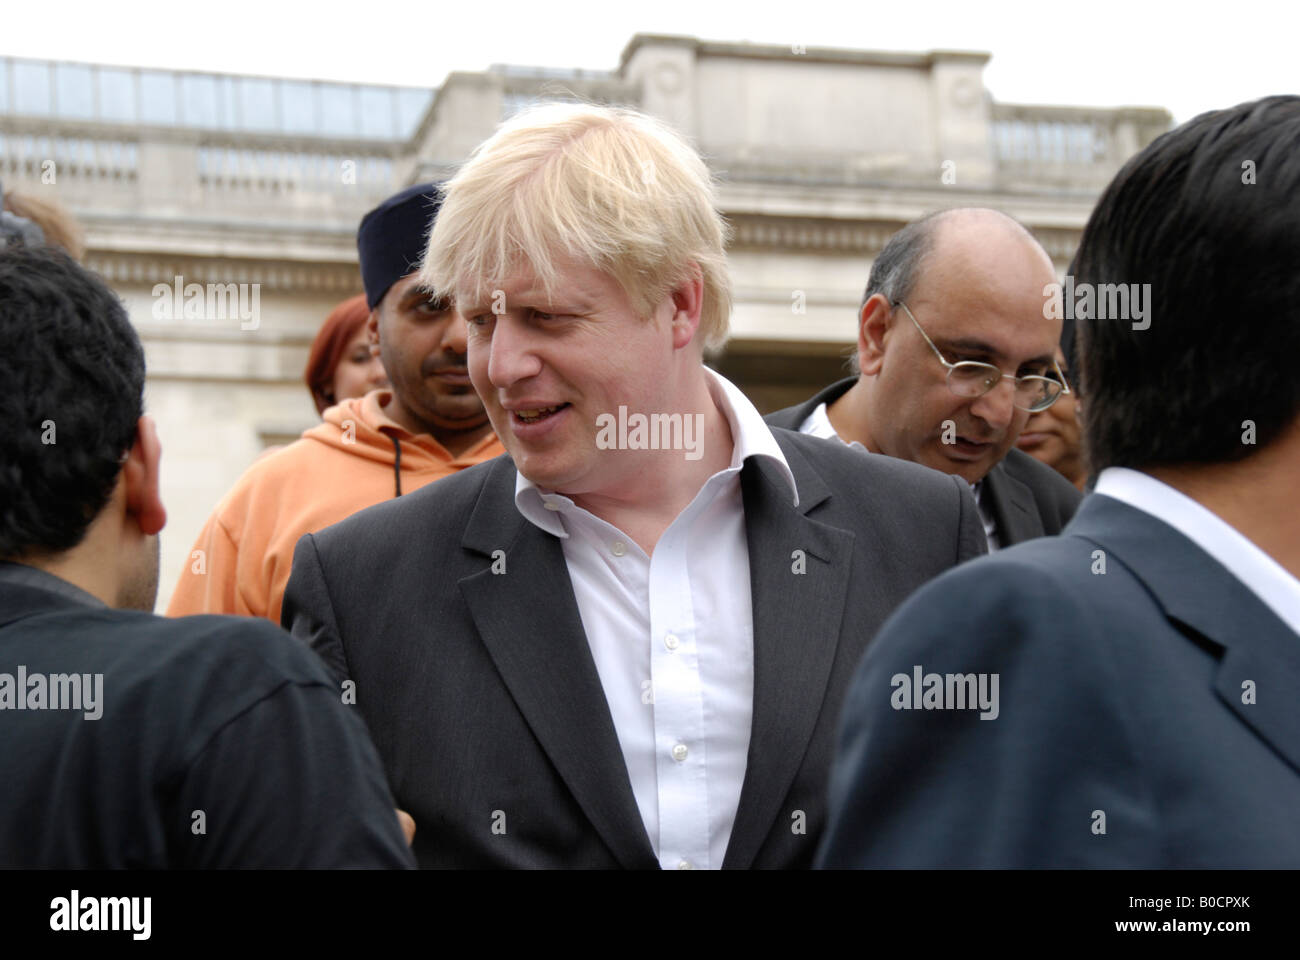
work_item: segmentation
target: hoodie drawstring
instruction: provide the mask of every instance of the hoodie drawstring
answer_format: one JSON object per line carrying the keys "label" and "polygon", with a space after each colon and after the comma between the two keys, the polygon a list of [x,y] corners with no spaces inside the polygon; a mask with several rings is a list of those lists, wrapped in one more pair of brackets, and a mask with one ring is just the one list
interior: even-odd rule
{"label": "hoodie drawstring", "polygon": [[389,437],[394,447],[395,455],[394,471],[395,485],[395,497],[400,497],[402,494],[400,474],[401,456],[400,441],[394,436],[389,433]]}

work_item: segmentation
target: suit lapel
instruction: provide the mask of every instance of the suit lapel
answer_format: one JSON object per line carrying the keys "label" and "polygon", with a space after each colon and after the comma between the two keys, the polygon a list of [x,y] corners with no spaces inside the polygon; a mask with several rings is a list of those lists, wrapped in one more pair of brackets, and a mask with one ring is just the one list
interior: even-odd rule
{"label": "suit lapel", "polygon": [[1000,546],[1005,547],[1030,539],[1043,536],[1045,531],[1031,491],[1028,486],[1011,475],[1003,461],[990,470],[983,481],[982,492],[988,499],[988,506],[995,520]]}
{"label": "suit lapel", "polygon": [[[778,437],[797,483],[801,504],[793,507],[789,486],[764,458],[752,458],[741,471],[753,611],[754,690],[751,735],[745,777],[723,867],[748,868],[783,811],[779,808],[800,766],[821,710],[838,643],[852,560],[854,534],[810,519],[804,514],[829,496],[828,488],[798,451]],[[803,551],[806,573],[795,574],[796,551]]]}
{"label": "suit lapel", "polygon": [[[658,866],[637,806],[604,692],[585,635],[559,540],[525,520],[513,506],[515,469],[508,456],[497,460],[467,525],[463,546],[484,556],[483,570],[458,582],[489,655],[533,733],[589,820],[625,868],[654,868]],[[504,550],[505,574],[492,573],[492,554]]]}
{"label": "suit lapel", "polygon": [[[1261,612],[1275,621],[1268,625],[1262,616],[1249,641],[1231,644],[1225,653],[1215,680],[1215,691],[1230,709],[1300,773],[1300,710],[1297,706],[1300,683],[1300,666],[1295,649],[1296,639],[1266,607]],[[1247,681],[1251,686],[1250,703],[1245,702]],[[1244,621],[1241,626],[1250,629]]]}
{"label": "suit lapel", "polygon": [[[1066,531],[1089,537],[1116,553],[1153,594],[1171,621],[1224,649],[1212,686],[1227,707],[1300,773],[1300,717],[1296,691],[1300,689],[1300,638],[1237,578],[1201,548],[1167,524],[1111,497],[1089,496]],[[1243,702],[1247,680],[1253,687],[1253,703]]]}

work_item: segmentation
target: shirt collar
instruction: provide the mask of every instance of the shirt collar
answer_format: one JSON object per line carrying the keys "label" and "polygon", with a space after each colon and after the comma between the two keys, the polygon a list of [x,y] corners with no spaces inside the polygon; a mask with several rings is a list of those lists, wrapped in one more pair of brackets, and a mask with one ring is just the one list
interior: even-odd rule
{"label": "shirt collar", "polygon": [[[706,365],[704,371],[710,395],[729,423],[733,442],[733,452],[730,465],[724,472],[739,472],[750,457],[764,457],[773,463],[789,486],[793,505],[798,507],[799,499],[796,481],[785,457],[771,430],[758,411],[740,389]],[[541,529],[558,537],[568,537],[558,514],[574,506],[573,500],[563,494],[541,488],[516,471],[515,505],[521,514]]]}
{"label": "shirt collar", "polygon": [[63,598],[80,604],[98,608],[108,608],[105,603],[88,592],[61,578],[38,568],[23,564],[4,561],[0,561],[0,583],[36,588],[56,594]]}
{"label": "shirt collar", "polygon": [[1127,468],[1110,467],[1100,471],[1093,493],[1111,497],[1159,519],[1180,532],[1222,565],[1248,588],[1296,633],[1300,635],[1300,582],[1256,545],[1223,519],[1185,494],[1147,474]]}

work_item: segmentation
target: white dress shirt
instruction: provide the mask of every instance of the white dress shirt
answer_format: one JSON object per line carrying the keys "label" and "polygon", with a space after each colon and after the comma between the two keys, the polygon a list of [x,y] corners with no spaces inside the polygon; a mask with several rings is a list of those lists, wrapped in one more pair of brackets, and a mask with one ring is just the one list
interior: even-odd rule
{"label": "white dress shirt", "polygon": [[519,473],[514,501],[521,514],[540,529],[559,537],[588,643],[605,693],[640,814],[662,868],[720,868],[727,848],[746,770],[752,718],[753,682],[753,611],[740,470],[748,456],[766,456],[778,465],[798,505],[794,477],[775,439],[755,407],[732,383],[705,367],[711,395],[729,422],[734,444],[730,466],[714,474],[664,532],[650,557],[626,534],[563,496],[536,486]]}
{"label": "white dress shirt", "polygon": [[1114,498],[1153,516],[1179,531],[1222,565],[1248,588],[1294,632],[1300,636],[1300,582],[1267,554],[1233,527],[1211,511],[1179,491],[1147,474],[1130,469],[1113,467],[1102,470],[1097,480],[1094,493]]}

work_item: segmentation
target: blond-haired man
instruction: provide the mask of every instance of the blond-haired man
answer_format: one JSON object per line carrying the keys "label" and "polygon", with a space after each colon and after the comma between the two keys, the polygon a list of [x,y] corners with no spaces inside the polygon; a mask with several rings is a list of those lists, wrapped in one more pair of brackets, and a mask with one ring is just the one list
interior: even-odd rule
{"label": "blond-haired man", "polygon": [[286,598],[284,623],[315,648],[355,696],[383,757],[396,798],[421,826],[413,848],[423,866],[744,868],[808,866],[820,833],[835,721],[850,673],[882,619],[920,583],[985,548],[977,511],[965,484],[923,468],[767,426],[740,390],[703,365],[703,350],[724,340],[731,303],[724,230],[706,165],[677,132],[637,112],[584,105],[549,105],[518,115],[478,148],[447,189],[421,274],[424,282],[451,295],[467,321],[469,374],[509,454],[300,541]]}

